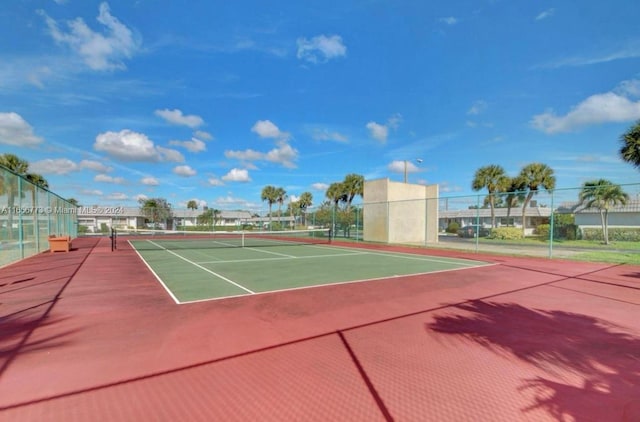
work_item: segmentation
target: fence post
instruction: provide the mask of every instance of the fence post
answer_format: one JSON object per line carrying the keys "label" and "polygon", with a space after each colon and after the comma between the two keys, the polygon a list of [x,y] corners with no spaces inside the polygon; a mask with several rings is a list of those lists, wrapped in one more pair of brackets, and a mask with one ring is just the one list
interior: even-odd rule
{"label": "fence post", "polygon": [[551,195],[551,216],[550,220],[549,239],[549,259],[553,258],[553,249],[554,227],[554,219],[555,215],[554,208],[554,193],[552,190]]}

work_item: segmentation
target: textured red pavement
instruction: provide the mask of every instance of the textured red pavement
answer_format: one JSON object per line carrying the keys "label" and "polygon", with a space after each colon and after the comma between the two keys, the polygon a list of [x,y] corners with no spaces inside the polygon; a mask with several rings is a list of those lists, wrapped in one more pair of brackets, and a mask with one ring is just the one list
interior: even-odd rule
{"label": "textured red pavement", "polygon": [[[317,420],[506,421],[522,420],[551,421],[640,421],[640,267],[455,253],[460,257],[488,260],[498,265],[475,269],[246,297],[176,306],[130,248],[110,252],[108,239],[74,239],[74,250],[67,254],[42,254],[0,270],[0,421],[166,420],[285,421]],[[453,252],[410,249],[417,253],[449,254]]]}

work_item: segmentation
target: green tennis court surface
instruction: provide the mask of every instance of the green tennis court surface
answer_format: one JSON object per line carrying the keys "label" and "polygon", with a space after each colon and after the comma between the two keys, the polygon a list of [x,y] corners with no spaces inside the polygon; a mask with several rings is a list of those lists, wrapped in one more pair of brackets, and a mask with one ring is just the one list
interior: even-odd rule
{"label": "green tennis court surface", "polygon": [[326,244],[294,244],[261,246],[225,247],[226,241],[216,242],[186,240],[180,241],[157,238],[141,240],[128,240],[177,303],[184,303],[292,289],[312,287],[339,283],[358,282],[483,266],[488,264],[477,261],[397,253],[389,253],[364,249],[337,247]]}

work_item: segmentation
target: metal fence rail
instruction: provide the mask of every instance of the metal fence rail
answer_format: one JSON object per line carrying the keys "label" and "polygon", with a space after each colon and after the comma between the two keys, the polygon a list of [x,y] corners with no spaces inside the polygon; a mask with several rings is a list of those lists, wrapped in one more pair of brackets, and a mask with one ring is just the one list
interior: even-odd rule
{"label": "metal fence rail", "polygon": [[66,200],[51,192],[35,185],[24,178],[0,166],[0,266],[28,257],[49,249],[48,240],[49,235],[68,235],[72,237],[77,237],[77,208]]}

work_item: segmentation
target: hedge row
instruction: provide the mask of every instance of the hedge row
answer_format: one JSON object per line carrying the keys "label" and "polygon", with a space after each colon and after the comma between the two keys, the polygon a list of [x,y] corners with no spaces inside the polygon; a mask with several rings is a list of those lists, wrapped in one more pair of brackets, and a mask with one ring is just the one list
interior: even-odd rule
{"label": "hedge row", "polygon": [[521,228],[511,227],[499,227],[491,229],[488,238],[492,239],[507,240],[514,240],[523,239],[523,232]]}
{"label": "hedge row", "polygon": [[[609,238],[610,241],[621,241],[640,242],[640,228],[616,228],[608,228]],[[582,239],[585,240],[600,241],[604,240],[601,228],[582,228]]]}

